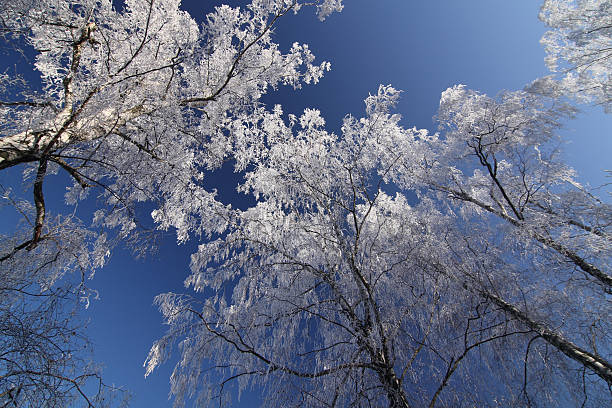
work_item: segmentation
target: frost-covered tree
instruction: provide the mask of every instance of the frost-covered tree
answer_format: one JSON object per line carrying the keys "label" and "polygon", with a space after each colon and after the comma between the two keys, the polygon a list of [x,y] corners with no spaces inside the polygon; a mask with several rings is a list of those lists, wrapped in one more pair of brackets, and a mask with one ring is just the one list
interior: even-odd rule
{"label": "frost-covered tree", "polygon": [[[148,373],[169,357],[177,341],[182,354],[171,380],[177,406],[195,396],[200,404],[228,404],[234,390],[260,386],[269,405],[342,406],[548,406],[609,404],[612,379],[610,324],[610,207],[574,181],[573,171],[559,160],[558,120],[574,110],[544,96],[583,92],[566,77],[561,88],[546,79],[531,87],[556,86],[537,96],[527,92],[506,92],[496,99],[457,86],[443,93],[438,117],[440,134],[402,127],[391,109],[400,93],[384,86],[366,100],[365,118],[346,117],[340,135],[327,132],[318,110],[284,118],[281,107],[266,110],[258,100],[270,89],[282,85],[297,87],[318,81],[330,64],[316,64],[307,45],[296,44],[283,54],[271,37],[276,20],[307,5],[315,6],[321,18],[342,7],[340,1],[255,0],[244,8],[218,7],[199,25],[173,0],[129,0],[117,11],[110,0],[14,0],[0,4],[0,35],[5,46],[21,52],[39,75],[42,86],[7,72],[1,75],[0,171],[22,167],[33,197],[29,203],[13,196],[15,189],[3,186],[4,200],[18,212],[23,226],[0,240],[0,274],[7,283],[6,304],[0,303],[8,329],[1,339],[7,357],[0,380],[3,405],[65,404],[81,391],[83,363],[71,353],[73,322],[61,314],[63,297],[88,296],[80,281],[62,291],[69,270],[87,274],[104,263],[111,246],[104,233],[93,233],[71,214],[51,217],[44,199],[46,175],[61,172],[73,180],[65,200],[74,205],[92,190],[101,192],[93,227],[117,232],[118,239],[138,239],[142,231],[134,208],[140,201],[153,203],[153,219],[161,229],[176,228],[179,243],[195,236],[203,241],[193,258],[188,283],[198,295],[161,294],[157,300],[170,328],[166,336],[155,343],[146,362]],[[204,188],[203,177],[230,159],[245,176],[242,191],[255,197],[256,205],[239,211],[217,200],[215,192]],[[607,79],[607,71],[591,62],[574,68],[584,81]],[[546,2],[542,19],[554,14],[547,9],[570,10],[562,3]],[[32,322],[30,332],[20,332],[13,318]],[[57,380],[52,398],[42,378]],[[56,337],[67,344],[52,352]],[[603,35],[609,30],[598,23],[596,31]]]}
{"label": "frost-covered tree", "polygon": [[25,220],[31,220],[36,214],[35,208],[26,201],[16,201],[10,191],[4,191],[0,204],[4,214],[10,214],[12,206],[24,219],[11,234],[4,232],[0,237],[0,247],[2,252],[0,274],[0,407],[65,407],[74,406],[101,407],[122,406],[128,395],[125,390],[105,385],[101,376],[101,370],[89,361],[90,351],[84,329],[85,325],[78,313],[89,300],[96,297],[96,293],[87,288],[85,281],[100,266],[106,256],[104,237],[87,230],[73,216],[47,218],[45,231],[36,247],[28,251],[19,248],[19,243],[26,242],[32,232],[31,225]]}
{"label": "frost-covered tree", "polygon": [[[240,131],[248,133],[243,191],[256,197],[257,205],[243,211],[216,204],[214,221],[202,216],[193,228],[210,236],[191,258],[192,275],[185,282],[201,295],[162,294],[156,299],[169,327],[168,334],[153,345],[147,363],[147,373],[167,358],[178,340],[182,356],[171,379],[177,405],[197,395],[198,403],[228,405],[233,394],[250,386],[263,386],[266,403],[277,406],[521,406],[533,404],[547,406],[582,403],[593,406],[611,401],[607,388],[612,381],[608,292],[604,282],[588,273],[576,277],[576,256],[604,271],[609,259],[610,208],[576,188],[557,192],[561,173],[565,182],[572,182],[572,172],[561,164],[553,166],[549,154],[555,147],[554,129],[563,110],[543,105],[542,99],[520,92],[505,95],[500,102],[457,86],[443,93],[439,117],[444,133],[431,135],[427,131],[403,128],[390,110],[400,92],[382,85],[377,94],[367,98],[365,118],[345,117],[341,135],[329,134],[318,111],[306,110],[302,116],[283,118],[280,106]],[[584,206],[571,206],[575,214],[562,211],[559,195],[575,192]],[[576,246],[590,244],[582,255],[566,242],[564,228],[574,228],[586,236],[574,237]],[[164,227],[179,223],[187,214],[165,219]],[[484,130],[491,111],[497,114],[491,129]],[[492,173],[474,170],[474,160]]]}
{"label": "frost-covered tree", "polygon": [[[24,0],[3,4],[0,16],[5,41],[20,41],[27,51],[34,51],[33,66],[40,75],[42,88],[5,73],[2,78],[0,170],[26,163],[32,166],[34,199],[37,211],[28,248],[36,247],[43,233],[45,214],[43,184],[47,172],[64,171],[75,181],[67,197],[68,203],[76,201],[93,185],[105,189],[110,210],[100,222],[111,227],[120,226],[124,235],[135,228],[131,207],[132,203],[175,193],[202,177],[201,169],[214,167],[227,158],[228,130],[232,122],[253,114],[258,99],[272,87],[283,84],[299,87],[304,83],[317,82],[329,64],[312,65],[313,56],[306,45],[295,44],[285,55],[271,39],[270,28],[279,17],[302,7],[297,1],[255,1],[244,9],[219,6],[199,26],[188,13],[179,9],[179,0],[126,1],[123,11],[114,10],[111,0],[74,2],[62,1]],[[333,1],[316,3],[322,18],[340,5]]]}
{"label": "frost-covered tree", "polygon": [[603,292],[612,293],[612,274],[610,270],[610,236],[605,232],[612,221],[612,208],[595,197],[574,180],[575,172],[560,159],[561,140],[555,133],[560,119],[573,113],[573,109],[567,105],[523,91],[503,93],[497,100],[457,85],[442,94],[438,118],[442,132],[436,142],[432,156],[427,164],[427,178],[433,186],[449,194],[451,198],[464,202],[465,207],[495,215],[510,226],[510,230],[532,238],[540,246],[550,249],[554,256],[571,263],[577,271],[567,279],[591,280],[600,285]]}
{"label": "frost-covered tree", "polygon": [[[470,225],[475,217],[495,227],[485,239],[512,250],[508,263],[525,262],[513,285],[525,310],[522,318],[513,311],[487,294],[483,295],[539,333],[537,339],[544,340],[592,372],[609,385],[612,378],[610,349],[603,353],[609,343],[611,328],[608,319],[612,286],[610,227],[612,223],[612,207],[577,182],[574,170],[562,162],[560,148],[563,141],[554,133],[562,118],[573,113],[574,109],[558,101],[523,91],[502,93],[497,99],[457,86],[442,93],[438,117],[441,133],[432,139],[432,153],[423,167],[425,183],[441,193],[437,198],[450,201],[458,217]],[[558,339],[549,336],[551,327],[556,327]],[[546,321],[547,329],[539,328],[533,323]],[[590,395],[585,386],[583,393],[586,401]]]}
{"label": "frost-covered tree", "polygon": [[[178,200],[193,208],[208,202],[213,193],[200,189],[205,170],[215,169],[232,156],[239,143],[231,129],[246,118],[256,121],[260,97],[272,88],[285,84],[296,88],[317,81],[330,66],[326,62],[316,65],[307,45],[295,43],[289,50],[281,51],[271,36],[273,24],[285,14],[296,12],[304,5],[315,7],[321,20],[343,5],[337,0],[307,2],[284,0],[255,0],[244,8],[217,7],[199,23],[179,6],[179,0],[127,0],[118,10],[111,0],[13,0],[0,3],[0,39],[3,50],[19,56],[19,65],[0,74],[0,171],[10,172],[14,185],[2,185],[5,220],[15,219],[0,239],[0,276],[3,283],[2,323],[8,327],[1,335],[2,371],[0,375],[0,403],[9,406],[66,406],[70,398],[81,393],[81,383],[90,373],[74,349],[79,341],[73,342],[70,299],[88,295],[83,280],[104,263],[115,240],[106,238],[112,233],[120,240],[138,240],[148,232],[137,224],[135,205],[146,200],[162,207],[159,217]],[[60,202],[50,206],[45,185],[48,174],[64,173],[73,183],[66,194],[65,214],[51,214],[48,208],[62,208]],[[99,197],[92,227],[76,219],[74,206],[92,191]],[[22,171],[30,201],[19,195],[18,171]],[[15,321],[35,321],[30,331],[17,331]],[[186,218],[183,223],[190,226],[193,221]]]}
{"label": "frost-covered tree", "polygon": [[[540,19],[552,29],[546,33],[540,42],[545,46],[548,56],[546,61],[551,71],[561,73],[561,89],[567,94],[584,102],[593,102],[603,105],[607,112],[612,108],[612,79],[610,75],[612,71],[612,2],[605,0],[546,0],[541,8]],[[545,87],[556,86],[549,81],[545,81]]]}

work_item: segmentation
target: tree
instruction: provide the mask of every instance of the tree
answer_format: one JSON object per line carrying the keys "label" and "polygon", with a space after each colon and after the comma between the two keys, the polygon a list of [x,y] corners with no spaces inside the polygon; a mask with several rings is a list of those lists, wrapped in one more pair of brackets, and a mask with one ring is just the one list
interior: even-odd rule
{"label": "tree", "polygon": [[[83,228],[73,218],[59,218],[46,220],[48,230],[37,247],[29,251],[15,251],[4,256],[0,270],[0,359],[0,407],[66,407],[76,405],[90,407],[106,407],[123,405],[127,400],[127,391],[104,384],[100,369],[88,361],[89,344],[84,334],[84,323],[77,316],[82,304],[97,294],[85,286],[87,275],[100,266],[106,253],[102,252],[104,237],[95,237],[93,233]],[[12,236],[2,236],[2,249],[5,254],[32,233],[28,225],[22,227]],[[31,217],[36,211],[23,202],[16,204],[26,217]],[[11,195],[6,190],[2,201],[12,201]]]}
{"label": "tree", "polygon": [[[458,86],[443,92],[438,119],[445,131],[427,170],[432,184],[455,199],[501,218],[523,234],[530,236],[538,243],[572,264],[587,277],[599,284],[604,292],[610,293],[612,286],[609,261],[610,253],[610,237],[605,231],[610,224],[612,208],[589,193],[574,180],[574,171],[559,159],[561,140],[553,134],[561,116],[573,113],[573,108],[553,100],[545,107],[545,99],[523,91],[502,93],[499,101]],[[465,159],[472,156],[471,163]]]}
{"label": "tree", "polygon": [[[137,204],[148,200],[158,207],[158,221],[175,212],[175,203],[189,193],[213,195],[201,189],[203,171],[218,167],[235,153],[226,147],[236,135],[229,131],[246,117],[255,118],[261,95],[281,84],[296,87],[319,80],[330,64],[313,65],[314,57],[306,45],[295,44],[284,54],[272,40],[271,29],[277,19],[306,5],[315,6],[321,19],[342,7],[340,0],[306,2],[255,0],[245,8],[217,7],[200,26],[175,0],[128,0],[119,11],[111,1],[14,0],[0,4],[0,37],[3,48],[22,57],[19,68],[0,74],[0,170],[4,172],[21,167],[32,198],[29,203],[14,194],[20,189],[2,185],[6,201],[17,213],[14,233],[0,238],[0,273],[7,295],[2,302],[2,371],[0,375],[0,404],[20,406],[66,406],[76,394],[86,399],[88,405],[98,405],[99,400],[88,400],[82,381],[98,372],[87,368],[76,350],[81,342],[70,302],[88,293],[83,281],[105,262],[114,244],[125,240],[146,251],[150,233],[137,218]],[[100,198],[91,228],[78,220],[70,207],[62,215],[51,215],[44,193],[46,176],[60,172],[68,176],[73,183],[66,195],[66,204],[73,207],[93,189]],[[29,331],[19,328],[29,321],[34,322]],[[184,234],[193,222],[185,218]]]}
{"label": "tree", "polygon": [[[186,12],[180,11],[178,1],[127,1],[122,12],[114,10],[110,1],[56,2],[40,1],[10,2],[2,8],[3,32],[7,41],[15,37],[33,48],[37,54],[33,62],[43,83],[43,94],[26,82],[26,89],[4,88],[5,100],[1,102],[3,119],[2,137],[0,141],[0,170],[29,162],[36,166],[36,176],[33,181],[34,201],[37,211],[32,238],[26,246],[31,249],[39,243],[46,213],[42,186],[49,167],[62,169],[75,180],[67,202],[76,201],[91,185],[105,189],[110,210],[104,223],[111,227],[121,226],[123,236],[135,229],[132,203],[170,195],[202,179],[201,167],[212,168],[223,162],[230,153],[224,148],[232,122],[252,113],[259,98],[270,88],[282,83],[298,87],[303,83],[317,82],[329,64],[313,65],[314,57],[305,45],[294,44],[288,54],[282,54],[270,36],[270,28],[281,15],[300,9],[301,4],[293,1],[256,1],[243,10],[222,6],[209,15],[201,28]],[[318,4],[319,15],[323,17],[341,4],[331,0]],[[4,74],[3,82],[17,83],[19,78]]]}
{"label": "tree", "polygon": [[[489,293],[478,292],[538,333],[540,337],[580,364],[589,368],[609,385],[611,378],[610,352],[603,352],[598,339],[608,339],[610,328],[607,319],[612,278],[610,274],[610,239],[609,230],[612,220],[612,208],[575,181],[574,171],[560,160],[560,141],[554,132],[561,117],[573,113],[573,109],[555,99],[550,100],[524,91],[504,93],[496,100],[458,86],[443,92],[438,118],[445,135],[436,141],[435,158],[427,163],[427,178],[432,187],[439,190],[456,204],[458,213],[476,213],[495,226],[506,242],[528,256],[530,265],[517,288],[521,293],[521,301],[528,310],[520,311],[518,305],[512,306]],[[538,327],[537,320],[546,321],[548,328]],[[556,327],[556,333],[551,332],[551,327]]]}
{"label": "tree", "polygon": [[[575,90],[568,79],[538,95],[525,91],[503,93],[497,100],[458,86],[443,93],[439,115],[440,135],[400,126],[400,116],[389,113],[400,93],[387,85],[366,100],[365,118],[346,117],[341,136],[327,132],[318,110],[306,110],[300,118],[265,108],[259,99],[272,87],[317,82],[330,64],[316,65],[307,45],[296,44],[284,55],[271,38],[271,28],[279,18],[310,3],[281,0],[255,0],[246,8],[217,7],[200,27],[171,0],[129,0],[119,12],[110,1],[17,0],[0,5],[0,30],[4,43],[20,50],[39,72],[42,88],[16,75],[2,74],[0,171],[24,166],[33,197],[30,205],[5,194],[26,225],[1,241],[0,268],[13,295],[3,312],[6,325],[2,404],[65,404],[79,394],[93,404],[82,390],[81,362],[72,356],[75,323],[63,311],[64,299],[87,294],[79,279],[71,284],[69,270],[85,274],[102,265],[115,241],[96,231],[116,232],[118,240],[139,240],[144,231],[136,214],[138,202],[151,202],[157,228],[176,228],[179,243],[195,236],[202,240],[188,282],[203,297],[166,294],[156,298],[169,326],[168,334],[153,345],[147,363],[147,374],[167,358],[178,341],[182,354],[171,381],[177,405],[198,394],[199,403],[228,403],[228,389],[258,385],[271,390],[265,402],[278,405],[505,406],[577,404],[599,406],[609,402],[612,373],[610,342],[610,207],[575,182],[572,171],[559,160],[556,132],[560,119],[574,112],[553,97]],[[52,172],[62,172],[74,180],[66,199],[72,205],[97,188],[102,193],[92,229],[82,227],[74,216],[51,217],[45,202],[44,181]],[[237,210],[220,202],[202,179],[229,159],[246,177],[241,189],[258,201],[250,209]],[[342,6],[338,0],[314,2],[321,18]],[[583,80],[608,78],[586,68]],[[27,333],[15,321],[34,321]],[[544,79],[530,89],[553,85]]]}
{"label": "tree", "polygon": [[[153,345],[147,363],[147,373],[170,356],[173,344],[180,340],[181,358],[173,374],[172,390],[179,406],[202,384],[198,404],[213,400],[227,405],[231,390],[259,385],[271,391],[263,394],[270,405],[341,406],[478,406],[559,405],[583,402],[594,406],[610,399],[606,390],[611,381],[607,287],[596,276],[574,277],[575,258],[609,260],[608,233],[611,209],[577,188],[562,193],[590,199],[580,211],[580,223],[559,208],[558,175],[572,183],[571,171],[555,161],[553,131],[566,108],[546,107],[541,97],[519,92],[503,95],[500,102],[457,86],[444,92],[438,117],[445,131],[431,136],[426,130],[405,129],[390,111],[400,92],[381,85],[377,94],[366,98],[366,118],[345,117],[341,136],[326,132],[319,112],[307,109],[299,119],[290,114],[286,123],[278,106],[260,123],[245,127],[250,132],[246,180],[240,189],[255,196],[257,204],[244,211],[218,206],[214,214],[225,221],[223,230],[203,219],[194,228],[215,236],[201,245],[191,261],[192,274],[185,283],[207,295],[191,297],[169,293],[156,298],[169,327],[168,334]],[[574,228],[584,234],[576,244],[591,243],[591,253],[578,255],[567,247],[564,228]],[[478,170],[468,177],[472,159],[491,171],[488,175]],[[596,223],[585,217],[597,213]]]}
{"label": "tree", "polygon": [[[612,88],[610,74],[612,70],[610,55],[610,47],[612,43],[612,22],[610,18],[612,5],[611,1],[591,0],[577,0],[571,1],[545,0],[540,13],[540,19],[552,29],[546,33],[541,41],[548,53],[547,64],[552,71],[561,73],[561,87],[565,93],[582,101],[593,102],[603,105],[606,111],[610,110]],[[545,79],[546,87],[550,87],[550,82]]]}

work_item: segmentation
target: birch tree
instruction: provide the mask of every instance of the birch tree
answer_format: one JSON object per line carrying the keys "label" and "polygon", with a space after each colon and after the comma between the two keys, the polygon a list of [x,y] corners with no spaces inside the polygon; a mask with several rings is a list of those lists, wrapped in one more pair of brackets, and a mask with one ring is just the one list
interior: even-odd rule
{"label": "birch tree", "polygon": [[[217,167],[228,155],[225,129],[234,121],[252,113],[257,100],[272,87],[282,84],[299,87],[304,83],[317,82],[329,64],[313,65],[314,57],[306,45],[295,44],[285,55],[271,39],[270,29],[278,18],[301,7],[301,3],[282,1],[256,1],[244,10],[220,5],[200,27],[186,12],[180,10],[178,1],[153,1],[127,1],[123,12],[114,11],[111,1],[93,2],[34,1],[12,2],[2,6],[3,33],[7,42],[15,37],[34,49],[36,56],[32,62],[43,84],[42,92],[26,84],[25,89],[17,88],[18,78],[3,74],[4,98],[2,102],[2,137],[0,141],[0,170],[26,163],[34,166],[33,201],[37,209],[32,237],[24,247],[34,248],[42,237],[46,212],[43,191],[45,175],[54,169],[65,171],[75,182],[66,199],[73,203],[93,185],[104,189],[111,209],[102,224],[121,228],[124,236],[135,228],[131,204],[161,195],[170,195],[202,177],[201,167]],[[334,1],[317,4],[321,18],[340,5]]]}
{"label": "birch tree", "polygon": [[[135,248],[148,248],[148,231],[136,216],[136,204],[146,201],[162,207],[157,214],[161,218],[166,210],[173,213],[172,203],[194,192],[188,204],[197,207],[214,195],[199,188],[206,170],[217,168],[235,153],[230,128],[247,117],[254,118],[261,96],[276,86],[300,86],[318,82],[330,63],[316,63],[307,45],[295,43],[289,50],[281,51],[270,35],[276,20],[305,6],[300,1],[255,1],[243,8],[217,7],[200,23],[179,8],[180,0],[127,0],[120,11],[109,1],[15,0],[0,4],[0,37],[2,47],[21,57],[20,68],[0,73],[0,172],[23,172],[30,200],[19,195],[18,185],[1,185],[6,214],[15,214],[14,232],[3,235],[0,241],[0,276],[3,282],[0,390],[2,406],[66,406],[82,396],[88,406],[98,406],[102,399],[92,396],[82,387],[87,378],[97,378],[98,372],[88,368],[77,348],[81,343],[72,301],[92,297],[84,282],[105,263],[115,242],[132,241]],[[49,207],[62,208],[60,203],[50,203],[45,194],[48,175],[64,173],[72,182],[65,196],[65,213],[52,214]],[[89,194],[98,198],[92,226],[76,219],[74,207]],[[338,0],[308,2],[321,19],[343,6]],[[18,75],[22,65],[35,74]],[[193,221],[184,219],[185,227]],[[198,201],[197,194],[207,199]]]}
{"label": "birch tree", "polygon": [[98,235],[85,228],[79,220],[69,216],[47,217],[45,234],[37,246],[28,251],[18,248],[19,243],[26,242],[32,232],[31,225],[24,220],[34,218],[36,210],[30,203],[18,199],[11,191],[4,190],[0,204],[3,214],[11,213],[11,207],[24,219],[12,231],[3,233],[0,237],[1,258],[0,281],[0,407],[56,407],[65,406],[106,407],[123,406],[128,400],[129,395],[125,389],[104,384],[101,369],[90,361],[91,351],[86,334],[86,322],[79,317],[81,309],[97,297],[97,293],[87,287],[87,280],[104,262],[109,252],[104,235]]}
{"label": "birch tree", "polygon": [[[61,301],[60,282],[74,269],[85,275],[103,265],[114,242],[98,229],[121,240],[139,239],[143,232],[134,208],[141,202],[153,203],[156,227],[176,230],[179,243],[197,236],[202,242],[192,259],[187,284],[196,295],[163,294],[156,299],[169,327],[168,334],[153,345],[146,363],[147,374],[167,359],[178,342],[181,356],[171,379],[177,407],[194,397],[199,405],[229,405],[234,392],[253,386],[263,387],[265,404],[281,406],[549,406],[609,404],[612,379],[610,324],[610,207],[575,181],[574,172],[559,159],[558,122],[575,111],[554,97],[579,91],[570,71],[560,87],[545,79],[530,88],[553,84],[546,93],[506,92],[495,99],[458,85],[442,93],[438,134],[403,127],[392,109],[400,93],[388,85],[366,99],[365,118],[346,117],[340,135],[328,132],[319,111],[307,110],[300,116],[284,115],[280,106],[268,110],[258,101],[270,88],[317,83],[330,64],[317,62],[306,44],[295,44],[283,54],[272,38],[275,21],[310,4],[322,18],[342,7],[339,1],[304,2],[255,0],[245,8],[217,7],[200,26],[172,0],[128,0],[120,12],[108,1],[21,0],[0,5],[0,33],[5,44],[35,53],[32,63],[42,82],[41,90],[17,76],[2,73],[0,171],[23,166],[33,197],[26,203],[4,187],[4,198],[22,218],[24,227],[1,239],[0,268],[15,295],[6,307],[9,322],[15,306],[29,304],[19,289],[33,288],[50,301]],[[48,374],[35,370],[44,354],[9,358],[2,382],[2,404],[50,402],[38,378],[62,379],[54,390],[61,404],[80,393],[81,375],[72,375],[81,364],[69,358],[68,345]],[[45,179],[54,172],[63,172],[73,180],[65,199],[73,205],[93,190],[100,194],[93,227],[83,226],[73,215],[51,216],[45,201]],[[204,188],[203,178],[229,159],[246,178],[240,190],[256,199],[252,208],[237,210],[218,201],[215,191]],[[597,81],[583,94],[605,103],[606,66],[577,62],[580,81]],[[546,2],[541,17],[567,34],[547,10],[569,10],[558,3]],[[55,303],[40,302],[42,322],[55,318]],[[69,295],[87,298],[87,289],[77,281]],[[59,336],[69,338],[73,323],[64,320]],[[606,34],[605,24],[597,23],[595,33]],[[553,36],[548,36],[551,55],[556,55]]]}
{"label": "birch tree", "polygon": [[508,224],[511,230],[519,230],[560,259],[571,263],[580,275],[576,279],[588,279],[599,285],[603,292],[609,293],[612,288],[612,277],[610,273],[610,236],[605,232],[611,221],[611,207],[598,199],[574,180],[575,172],[560,159],[562,141],[554,134],[560,119],[573,113],[573,108],[562,103],[522,91],[504,93],[497,99],[458,86],[443,92],[438,119],[443,133],[434,151],[434,159],[430,160],[428,172],[433,184],[456,200],[464,202],[466,206],[494,215]]}
{"label": "birch tree", "polygon": [[[612,80],[610,76],[612,66],[610,51],[612,44],[612,5],[611,1],[591,0],[561,1],[557,0],[546,0],[542,6],[540,14],[540,18],[550,29],[544,36],[541,41],[545,47],[548,55],[546,61],[551,70],[560,74],[560,86],[568,96],[574,97],[583,102],[593,102],[603,105],[606,111],[610,110]],[[545,81],[547,87],[551,85],[550,81]]]}
{"label": "birch tree", "polygon": [[[377,94],[367,97],[365,118],[345,117],[341,135],[329,134],[318,111],[306,110],[303,115],[284,118],[278,106],[261,122],[242,129],[249,132],[248,165],[242,190],[258,199],[257,205],[244,211],[218,206],[214,212],[225,221],[223,230],[203,218],[195,228],[209,233],[213,239],[202,244],[191,260],[192,273],[185,283],[203,295],[162,294],[156,299],[169,327],[168,334],[153,345],[147,363],[147,374],[169,356],[175,343],[180,341],[181,359],[174,369],[172,388],[177,405],[196,395],[199,403],[229,404],[232,393],[255,385],[263,387],[267,405],[341,406],[498,406],[598,404],[609,400],[610,361],[607,287],[594,276],[571,278],[577,266],[568,254],[545,241],[540,218],[529,224],[527,215],[515,222],[496,182],[477,170],[458,188],[474,156],[483,167],[491,159],[491,172],[503,178],[509,192],[539,182],[533,189],[552,196],[559,174],[566,174],[566,182],[572,181],[570,170],[560,164],[555,175],[545,160],[528,163],[529,175],[512,179],[511,163],[497,151],[479,155],[452,149],[474,149],[473,134],[450,126],[440,135],[400,126],[400,117],[390,111],[400,92],[382,85]],[[508,150],[539,149],[544,158],[562,110],[537,103],[513,103],[519,93],[509,96],[508,105],[460,103],[447,111],[449,100],[462,95],[487,98],[458,86],[443,93],[439,118],[443,124],[449,115],[476,128],[490,110],[539,129],[539,134],[506,131],[516,137],[545,137],[541,143],[511,141]],[[597,240],[606,238],[610,223],[586,224],[592,211],[608,215],[609,208],[595,200],[578,226],[545,207],[537,211],[558,221],[551,228],[574,228],[596,236],[595,253],[588,256],[607,265],[609,248]],[[483,207],[451,189],[488,197]],[[484,142],[490,150],[504,141]],[[520,113],[538,118],[526,122]],[[490,138],[501,136],[492,130]]]}

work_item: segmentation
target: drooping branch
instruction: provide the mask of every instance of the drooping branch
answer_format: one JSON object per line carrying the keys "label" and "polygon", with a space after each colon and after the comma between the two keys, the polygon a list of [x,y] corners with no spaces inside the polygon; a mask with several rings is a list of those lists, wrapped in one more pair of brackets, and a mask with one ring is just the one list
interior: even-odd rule
{"label": "drooping branch", "polygon": [[[588,368],[592,371],[612,387],[612,365],[600,356],[583,349],[564,337],[559,333],[551,329],[544,324],[535,320],[512,304],[506,301],[498,295],[481,287],[462,282],[461,284],[464,289],[486,300],[490,301],[502,310],[537,334],[550,345],[581,365]],[[455,280],[456,276],[452,275],[443,267],[439,265],[435,267],[438,272]]]}
{"label": "drooping branch", "polygon": [[350,363],[340,364],[336,366],[312,372],[308,372],[297,370],[287,366],[275,363],[270,359],[266,357],[245,342],[237,332],[235,328],[233,330],[238,336],[238,340],[231,339],[228,335],[217,329],[220,324],[211,324],[201,313],[188,307],[187,311],[197,316],[200,320],[208,332],[217,337],[228,344],[232,345],[238,352],[248,354],[254,357],[267,366],[266,373],[271,373],[275,371],[283,372],[301,378],[316,378],[326,376],[343,370],[358,368],[373,368],[371,364],[359,363]]}
{"label": "drooping branch", "polygon": [[[476,309],[477,313],[477,316],[467,318],[467,322],[463,336],[464,341],[463,342],[464,348],[462,353],[457,357],[453,356],[448,362],[446,371],[442,380],[435,392],[429,404],[428,408],[434,408],[437,400],[443,390],[448,384],[451,377],[456,371],[462,361],[466,358],[470,351],[474,350],[488,343],[519,334],[525,334],[530,332],[517,330],[508,332],[506,326],[502,333],[492,335],[489,337],[470,343],[468,339],[469,335],[475,332],[471,332],[471,322],[480,319],[482,316],[477,305]],[[491,329],[491,327],[487,327],[486,329]]]}
{"label": "drooping branch", "polygon": [[[85,374],[75,378],[66,377],[66,376],[46,371],[38,371],[27,369],[19,370],[13,371],[2,376],[0,378],[3,378],[11,376],[27,375],[41,377],[50,377],[60,381],[68,383],[76,389],[87,405],[87,408],[97,408],[95,406],[85,392],[83,388],[82,380],[89,377],[95,377],[99,379],[98,374]],[[16,408],[18,406],[15,402]]]}
{"label": "drooping branch", "polygon": [[523,383],[522,392],[525,396],[527,400],[529,406],[531,406],[531,402],[527,390],[528,376],[527,369],[528,365],[529,353],[531,346],[533,342],[541,337],[538,333],[537,335],[531,338],[528,343],[526,349],[524,358],[523,379]]}

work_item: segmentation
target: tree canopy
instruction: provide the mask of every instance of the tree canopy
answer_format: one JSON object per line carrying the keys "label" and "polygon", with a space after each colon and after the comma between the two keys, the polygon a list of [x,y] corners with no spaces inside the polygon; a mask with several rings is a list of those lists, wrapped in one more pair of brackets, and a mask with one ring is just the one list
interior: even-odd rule
{"label": "tree canopy", "polygon": [[[194,398],[197,405],[230,405],[235,394],[255,385],[264,391],[264,402],[273,406],[604,406],[612,399],[611,244],[612,206],[579,181],[560,155],[559,126],[577,112],[571,98],[607,105],[610,67],[606,52],[611,38],[609,2],[545,2],[539,16],[551,29],[543,39],[550,67],[561,75],[537,79],[522,90],[502,92],[492,97],[458,84],[442,92],[435,132],[404,126],[395,108],[401,92],[386,84],[365,99],[364,117],[345,116],[339,133],[329,131],[318,109],[306,109],[301,115],[285,114],[281,105],[267,106],[261,98],[276,86],[300,87],[318,82],[331,64],[317,61],[307,45],[296,43],[284,54],[272,36],[278,18],[314,6],[320,19],[342,9],[341,1],[254,0],[245,7],[218,6],[199,24],[173,0],[128,0],[120,7],[108,0],[19,0],[0,5],[0,35],[4,45],[22,53],[38,72],[41,83],[5,72],[0,87],[0,171],[23,166],[32,199],[17,198],[10,186],[2,186],[4,200],[22,217],[18,226],[0,239],[0,275],[6,286],[0,308],[0,403],[6,406],[61,406],[79,399],[89,406],[110,405],[104,386],[90,398],[83,384],[99,375],[75,349],[83,340],[69,305],[94,295],[85,285],[86,277],[104,265],[114,245],[127,241],[137,248],[148,248],[155,232],[144,227],[136,212],[140,202],[151,206],[155,230],[175,230],[178,243],[199,240],[186,284],[195,294],[162,293],[156,299],[169,330],[155,342],[145,363],[147,375],[172,356],[178,343],[180,358],[170,379],[176,407]],[[73,183],[65,197],[67,206],[74,206],[96,190],[102,199],[93,211],[93,225],[84,225],[72,211],[52,215],[44,193],[46,176],[64,172]],[[245,178],[238,189],[253,199],[243,210],[224,203],[204,181],[227,161]]]}
{"label": "tree canopy", "polygon": [[553,0],[546,0],[541,8],[540,19],[551,28],[544,36],[541,41],[545,47],[548,54],[546,61],[550,69],[561,74],[560,85],[566,94],[581,101],[592,101],[602,105],[608,112],[611,107],[611,81],[610,74],[612,66],[610,51],[612,36],[611,4],[607,1],[591,0],[577,0],[573,1]]}

